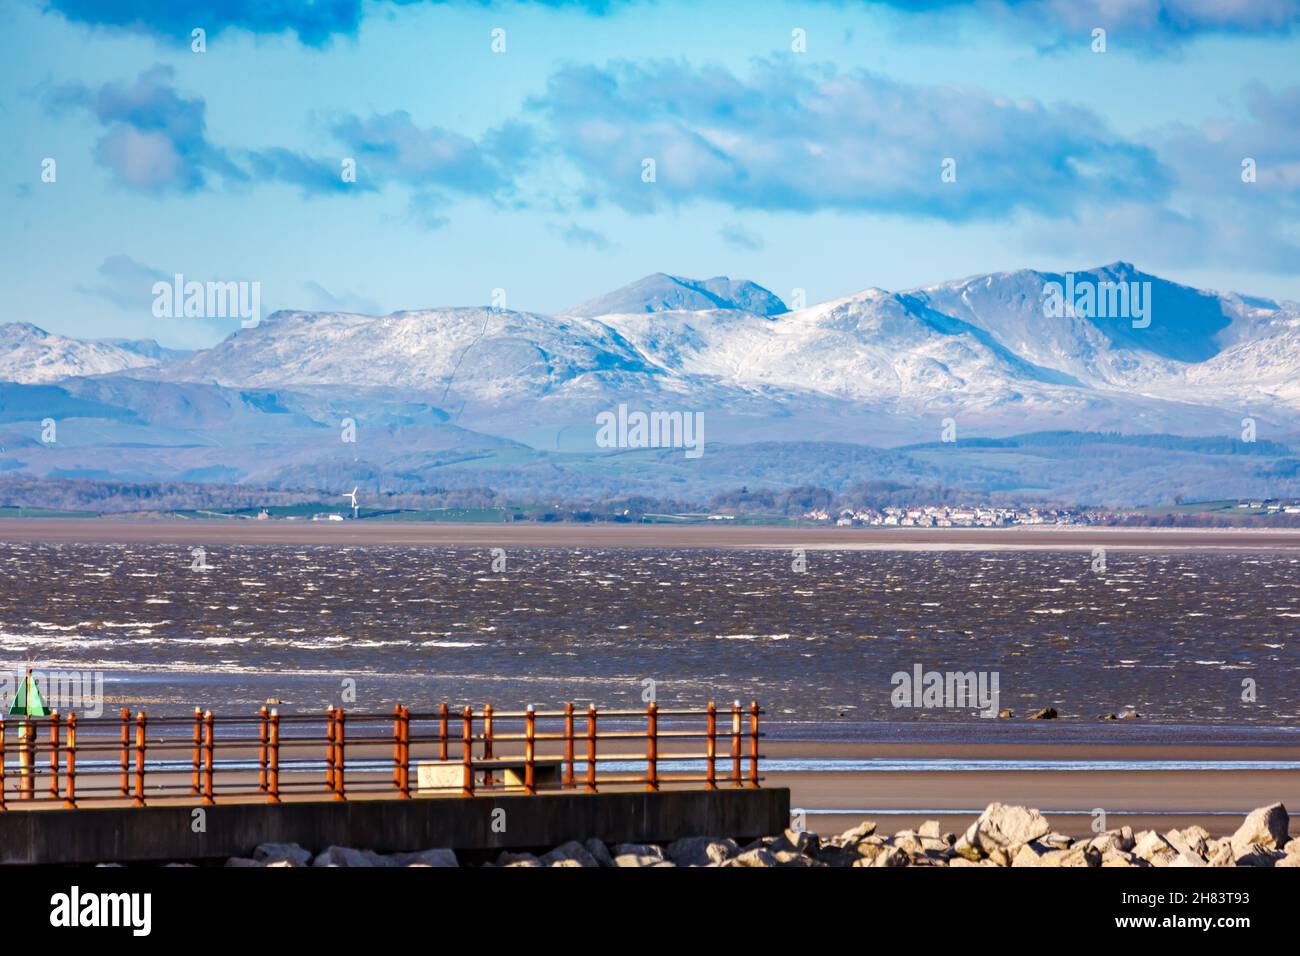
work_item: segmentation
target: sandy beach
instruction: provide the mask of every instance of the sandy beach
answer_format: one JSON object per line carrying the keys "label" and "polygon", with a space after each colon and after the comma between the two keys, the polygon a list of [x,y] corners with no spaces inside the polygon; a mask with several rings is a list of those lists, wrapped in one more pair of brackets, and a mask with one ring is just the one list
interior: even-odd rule
{"label": "sandy beach", "polygon": [[[1106,810],[1106,828],[1167,829],[1197,824],[1216,834],[1232,828],[1250,809],[1280,801],[1290,807],[1300,806],[1300,774],[1293,770],[1165,770],[1129,769],[1098,771],[1074,770],[994,771],[862,771],[765,772],[765,785],[790,787],[792,807],[808,810],[807,827],[821,833],[836,833],[871,818],[889,832],[918,827],[926,819],[938,819],[946,829],[958,832],[989,803],[1000,802],[1036,807],[1048,815],[1055,830],[1078,838],[1089,834],[1094,808]],[[1166,761],[1300,761],[1300,746],[1235,746],[1074,744],[1035,745],[869,744],[769,741],[763,747],[767,756],[852,760],[894,758],[911,760],[1084,761],[1123,761],[1137,766]]]}
{"label": "sandy beach", "polygon": [[792,527],[724,524],[691,524],[509,523],[493,524],[368,521],[319,522],[279,520],[187,520],[14,518],[0,520],[0,542],[294,545],[402,545],[459,548],[644,548],[894,550],[1090,550],[1097,547],[1118,550],[1180,551],[1187,550],[1266,551],[1300,549],[1300,529],[1168,529],[1053,526],[971,529]]}

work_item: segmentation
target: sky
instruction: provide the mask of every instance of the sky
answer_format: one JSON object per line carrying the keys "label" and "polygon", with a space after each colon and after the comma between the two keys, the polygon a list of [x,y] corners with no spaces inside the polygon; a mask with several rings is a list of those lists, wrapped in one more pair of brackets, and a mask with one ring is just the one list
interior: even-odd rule
{"label": "sky", "polygon": [[652,273],[747,278],[808,305],[874,287],[901,289],[1019,267],[1068,272],[1120,260],[1186,284],[1300,301],[1300,0],[821,0],[684,3],[663,0],[488,2],[476,0],[8,0],[0,10],[0,269],[9,320],[81,337],[148,337],[178,348],[210,345],[239,327],[234,321],[154,317],[152,284],[163,279],[260,282],[262,307],[384,312],[493,302],[514,309],[554,312]]}

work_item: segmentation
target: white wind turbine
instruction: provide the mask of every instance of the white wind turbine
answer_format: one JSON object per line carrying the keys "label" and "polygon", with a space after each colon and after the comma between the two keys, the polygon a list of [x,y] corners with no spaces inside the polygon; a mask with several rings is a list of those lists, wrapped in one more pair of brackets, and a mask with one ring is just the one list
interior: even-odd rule
{"label": "white wind turbine", "polygon": [[350,492],[341,494],[342,497],[346,497],[350,498],[354,521],[357,517],[358,508],[357,495],[359,486],[354,486],[354,489]]}

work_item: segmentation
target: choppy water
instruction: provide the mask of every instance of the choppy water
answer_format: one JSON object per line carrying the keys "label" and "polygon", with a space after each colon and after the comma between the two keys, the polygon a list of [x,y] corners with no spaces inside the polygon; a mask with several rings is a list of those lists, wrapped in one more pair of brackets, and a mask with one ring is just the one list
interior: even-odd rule
{"label": "choppy water", "polygon": [[[111,694],[129,701],[244,706],[274,696],[308,708],[336,699],[343,679],[354,679],[362,702],[492,701],[496,706],[593,700],[602,706],[640,707],[646,680],[652,680],[661,706],[758,697],[773,715],[795,719],[970,720],[985,724],[966,709],[896,709],[890,704],[891,674],[921,664],[926,670],[998,672],[1001,707],[1024,713],[1051,704],[1066,717],[1092,721],[1099,713],[1137,708],[1149,721],[1289,725],[1300,723],[1300,657],[1292,633],[1300,618],[1300,559],[1284,554],[1110,553],[1106,574],[1094,574],[1089,554],[1048,552],[808,552],[806,572],[794,573],[786,551],[614,550],[519,550],[508,553],[506,573],[494,573],[488,550],[363,547],[240,546],[207,548],[207,571],[192,571],[190,549],[173,545],[0,545],[0,667],[105,669]],[[1255,681],[1256,701],[1242,701],[1244,679]]]}

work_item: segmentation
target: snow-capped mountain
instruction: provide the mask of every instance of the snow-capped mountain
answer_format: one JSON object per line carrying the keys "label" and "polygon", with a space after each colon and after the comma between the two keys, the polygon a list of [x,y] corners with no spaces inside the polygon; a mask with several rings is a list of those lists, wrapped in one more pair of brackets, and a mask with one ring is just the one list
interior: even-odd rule
{"label": "snow-capped mountain", "polygon": [[[708,494],[710,489],[887,480],[1070,495],[1072,500],[1162,501],[1176,494],[1226,496],[1300,491],[1300,465],[1289,450],[1300,405],[1300,305],[1188,288],[1119,264],[1062,275],[1023,270],[896,292],[873,289],[793,311],[753,282],[653,276],[556,316],[489,308],[436,308],[379,316],[285,310],[196,353],[173,353],[151,342],[80,341],[19,324],[0,326],[0,471],[4,476],[235,483],[327,490],[364,482],[373,490],[490,489],[517,496]],[[597,446],[595,415],[623,404],[646,410],[704,412],[709,455],[690,463],[676,452],[641,458]],[[1138,290],[1141,316],[1085,307],[1050,308],[1051,288],[1119,284]],[[1041,433],[1025,440],[949,445],[936,442],[947,418],[957,422],[959,441]],[[1258,422],[1260,444],[1246,447],[1236,438],[1247,415]],[[58,443],[41,438],[47,417],[58,421]],[[339,436],[354,427],[355,444]]]}
{"label": "snow-capped mountain", "polygon": [[52,334],[29,322],[0,324],[0,381],[12,381],[30,384],[53,382],[70,377],[105,374],[157,364],[160,356],[149,356],[144,342],[120,343],[89,341]]}
{"label": "snow-capped mountain", "polygon": [[[1300,305],[1195,290],[1118,263],[1065,275],[1026,270],[988,275],[898,293],[874,289],[793,311],[753,282],[721,278],[693,280],[656,274],[557,316],[488,308],[440,308],[373,316],[340,313],[280,312],[208,349],[161,363],[126,347],[66,339],[29,327],[0,357],[5,376],[28,383],[123,370],[138,377],[236,388],[398,390],[449,411],[457,424],[514,438],[590,424],[594,411],[624,402],[713,411],[718,441],[764,429],[764,438],[838,438],[849,432],[876,440],[927,440],[945,415],[990,435],[1040,428],[1221,434],[1246,413],[1288,424],[1300,404]],[[1126,311],[1074,299],[1054,312],[1046,303],[1051,287],[1124,287]]]}
{"label": "snow-capped mountain", "polygon": [[787,311],[785,304],[770,291],[748,280],[733,280],[725,277],[697,280],[656,273],[612,292],[564,310],[561,314],[591,317],[610,314],[671,311],[739,310],[759,315],[775,315]]}
{"label": "snow-capped mountain", "polygon": [[616,386],[626,377],[658,374],[607,325],[580,317],[552,318],[537,314],[487,308],[452,308],[401,312],[382,317],[337,313],[276,312],[253,329],[242,330],[219,344],[159,370],[165,377],[250,387],[299,386],[390,387],[443,395],[449,393],[488,402],[540,396],[566,386],[582,388],[587,377],[598,376],[609,386]]}

